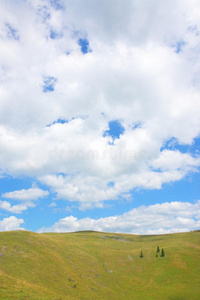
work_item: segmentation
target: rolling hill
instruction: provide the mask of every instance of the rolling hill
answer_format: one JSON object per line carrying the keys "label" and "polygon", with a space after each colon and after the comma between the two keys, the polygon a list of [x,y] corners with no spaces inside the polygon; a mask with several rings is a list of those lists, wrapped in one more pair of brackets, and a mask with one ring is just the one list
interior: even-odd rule
{"label": "rolling hill", "polygon": [[[52,300],[78,299],[82,300],[105,299],[124,299],[147,299],[196,300],[200,300],[200,231],[174,234],[143,236],[94,232],[90,231],[71,233],[47,233],[41,234],[24,231],[0,232],[0,300],[16,299]],[[165,257],[156,256],[157,245],[165,250]],[[141,249],[144,257],[140,258]]]}

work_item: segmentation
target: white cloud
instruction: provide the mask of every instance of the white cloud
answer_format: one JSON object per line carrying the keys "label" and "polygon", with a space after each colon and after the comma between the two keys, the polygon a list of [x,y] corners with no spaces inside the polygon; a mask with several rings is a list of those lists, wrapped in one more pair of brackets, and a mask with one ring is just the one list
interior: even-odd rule
{"label": "white cloud", "polygon": [[[155,159],[146,159],[146,152],[135,155],[133,151],[132,159],[125,160],[115,159],[109,161],[109,170],[106,169],[107,160],[101,160],[102,166],[98,167],[105,167],[104,171],[109,173],[103,174],[100,179],[97,173],[92,176],[81,176],[80,174],[72,176],[56,175],[49,175],[38,178],[40,181],[50,187],[53,191],[57,193],[57,198],[72,201],[80,201],[82,210],[92,206],[101,207],[101,201],[112,200],[117,200],[122,195],[126,199],[127,192],[133,188],[139,187],[141,188],[160,189],[163,183],[167,183],[179,180],[185,177],[185,175],[192,171],[196,171],[200,163],[199,158],[192,157],[188,154],[184,154],[178,151],[170,151],[166,150],[161,153],[159,157]],[[94,160],[88,160],[87,163],[95,165],[96,161]],[[115,185],[109,186],[109,181],[113,181]]]}
{"label": "white cloud", "polygon": [[32,188],[26,190],[24,189],[11,192],[9,192],[2,194],[2,197],[8,199],[12,200],[16,200],[23,203],[21,203],[16,205],[11,205],[11,203],[7,201],[1,201],[0,199],[0,209],[4,210],[8,212],[18,214],[22,213],[30,207],[35,207],[35,203],[32,202],[41,198],[45,197],[49,195],[49,192],[41,189],[36,186],[33,185]]}
{"label": "white cloud", "polygon": [[3,199],[4,198],[17,200],[26,201],[38,200],[36,199],[41,198],[49,195],[49,192],[36,187],[33,187],[27,190],[24,189],[15,191],[2,194]]}
{"label": "white cloud", "polygon": [[36,205],[32,204],[34,203],[28,202],[25,204],[19,204],[11,206],[11,204],[9,202],[5,201],[0,201],[0,209],[7,211],[12,213],[19,214],[28,209],[28,207],[33,207]]}
{"label": "white cloud", "polygon": [[179,170],[181,169],[187,172],[188,170],[192,170],[198,169],[196,168],[200,166],[200,157],[194,157],[186,153],[181,153],[180,151],[164,150],[160,153],[160,156],[152,161],[152,166],[157,169],[160,169],[165,171],[172,170]]}
{"label": "white cloud", "polygon": [[[32,176],[40,180],[57,193],[56,197],[81,202],[82,207],[101,206],[100,201],[114,199],[136,187],[153,188],[160,188],[163,183],[182,179],[188,172],[196,171],[199,166],[199,158],[176,151],[160,151],[167,141],[174,136],[180,144],[192,144],[194,138],[200,134],[200,103],[199,99],[200,79],[199,50],[200,12],[198,0],[164,1],[149,0],[144,2],[128,0],[100,1],[87,0],[87,6],[83,0],[64,2],[64,9],[56,10],[50,1],[40,0],[19,1],[3,0],[0,4],[0,120],[0,164],[1,174]],[[9,199],[31,200],[48,195],[47,191],[32,189],[6,193],[2,196]],[[111,138],[102,136],[103,132],[108,129],[108,121],[120,119],[125,129],[124,134],[110,146]],[[88,38],[92,52],[83,55],[77,42],[79,38]],[[46,76],[55,78],[54,92],[43,93],[43,87]],[[19,36],[19,40],[11,38],[6,24],[10,24]],[[56,124],[46,127],[61,118],[69,121],[64,124]],[[185,43],[180,52],[176,54],[177,46],[181,42]],[[52,30],[57,36],[54,40],[50,37]],[[115,184],[112,188],[106,185],[112,180]],[[136,123],[141,123],[141,128],[133,129]],[[124,143],[125,148],[119,149],[120,142]],[[57,176],[61,172],[68,176]],[[152,169],[160,169],[159,173]]]}
{"label": "white cloud", "polygon": [[66,217],[60,220],[49,228],[43,228],[38,231],[40,232],[70,232],[82,230],[90,230],[112,232],[117,232],[137,234],[159,234],[179,232],[183,232],[192,230],[196,230],[200,228],[200,217],[199,213],[200,209],[200,201],[198,201],[194,204],[186,202],[169,202],[147,206],[141,206],[121,215],[97,219],[86,218],[82,219],[78,219],[73,216]]}
{"label": "white cloud", "polygon": [[11,217],[5,218],[4,219],[0,221],[0,231],[5,231],[16,230],[23,229],[22,227],[21,229],[21,224],[25,223],[23,219],[19,219],[14,216],[9,216]]}
{"label": "white cloud", "polygon": [[57,204],[53,202],[48,206],[51,207],[56,207],[57,205]]}

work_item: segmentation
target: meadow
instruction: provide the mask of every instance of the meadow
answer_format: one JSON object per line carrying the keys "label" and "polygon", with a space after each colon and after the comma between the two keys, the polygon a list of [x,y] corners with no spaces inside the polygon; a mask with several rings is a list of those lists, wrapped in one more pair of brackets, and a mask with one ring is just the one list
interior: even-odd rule
{"label": "meadow", "polygon": [[[57,300],[78,299],[82,300],[105,299],[134,300],[141,299],[196,300],[200,300],[200,231],[173,234],[144,236],[125,234],[118,234],[88,231],[71,233],[45,233],[41,234],[25,231],[0,232],[0,300],[16,299],[26,300]],[[164,249],[165,257],[156,256],[157,246]],[[143,258],[139,257],[142,250]]]}

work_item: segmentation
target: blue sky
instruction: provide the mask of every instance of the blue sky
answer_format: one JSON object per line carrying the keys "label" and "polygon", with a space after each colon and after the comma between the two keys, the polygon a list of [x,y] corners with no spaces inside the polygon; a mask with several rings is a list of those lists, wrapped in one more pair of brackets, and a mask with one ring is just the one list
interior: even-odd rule
{"label": "blue sky", "polygon": [[23,229],[39,232],[67,232],[81,230],[93,230],[142,234],[157,234],[195,230],[200,228],[200,190],[199,186],[200,148],[200,84],[199,53],[200,11],[197,0],[190,2],[188,0],[168,2],[146,1],[144,5],[136,1],[88,1],[88,5],[83,1],[40,0],[36,1],[4,1],[0,3],[0,185],[0,231]]}

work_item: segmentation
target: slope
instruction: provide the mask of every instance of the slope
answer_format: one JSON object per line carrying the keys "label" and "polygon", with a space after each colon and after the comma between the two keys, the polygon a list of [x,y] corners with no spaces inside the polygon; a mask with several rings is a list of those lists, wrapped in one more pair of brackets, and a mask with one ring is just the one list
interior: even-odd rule
{"label": "slope", "polygon": [[[200,232],[196,232],[151,236],[142,236],[94,232],[58,233],[50,233],[40,234],[24,231],[0,232],[0,300],[14,299],[53,300],[78,299],[82,300],[103,299],[169,299],[173,300],[200,299]],[[165,250],[165,257],[156,256],[157,245]],[[145,254],[143,258],[139,257],[141,251]]]}

